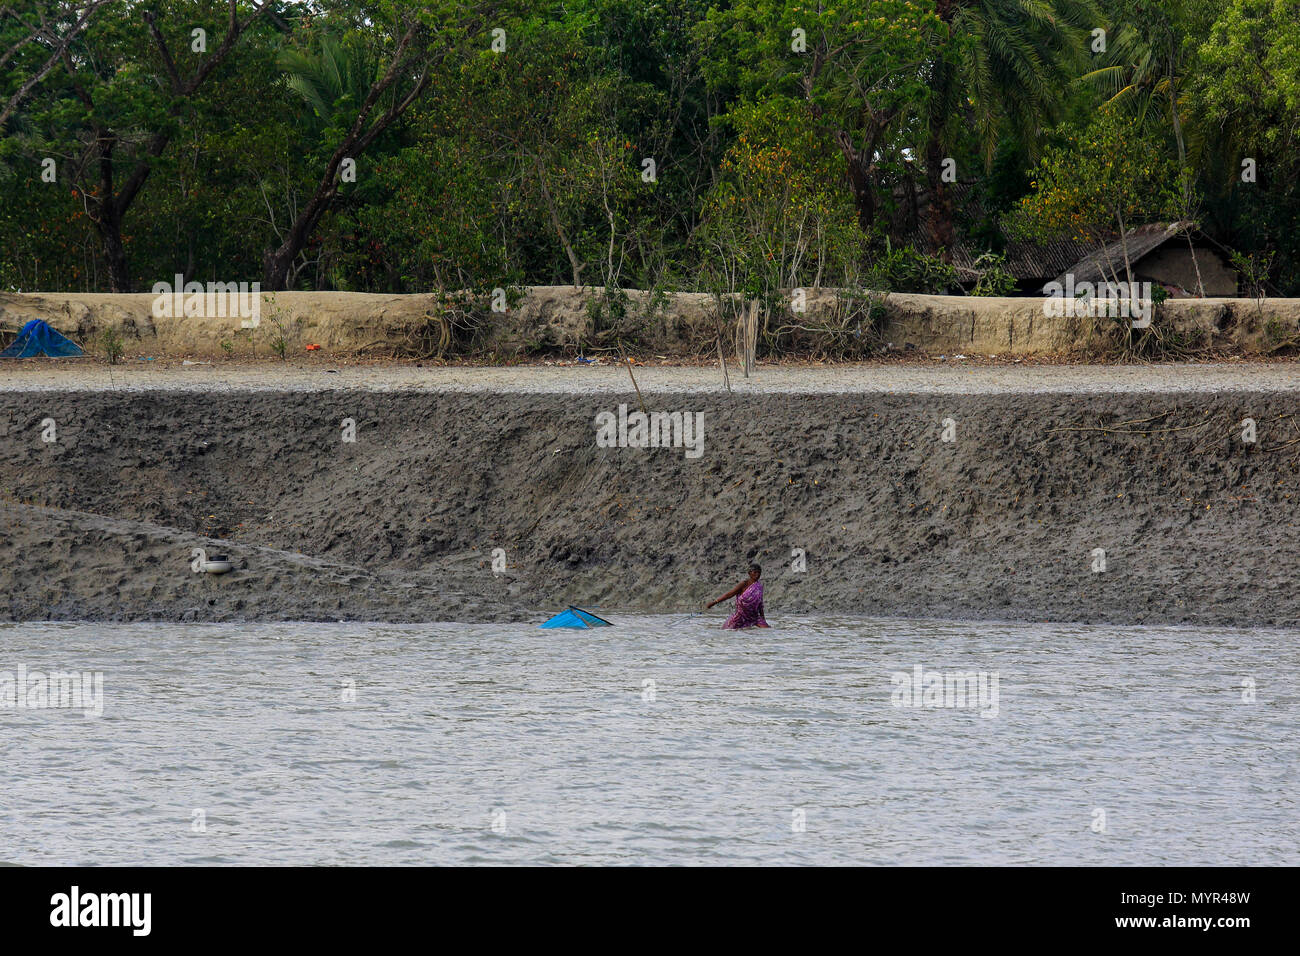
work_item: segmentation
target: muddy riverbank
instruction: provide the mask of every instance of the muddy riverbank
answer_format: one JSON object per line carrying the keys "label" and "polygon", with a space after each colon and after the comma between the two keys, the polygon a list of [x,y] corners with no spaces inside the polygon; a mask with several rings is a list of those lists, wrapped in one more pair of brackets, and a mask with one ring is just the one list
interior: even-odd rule
{"label": "muddy riverbank", "polygon": [[[700,415],[704,438],[697,458],[682,447],[597,447],[596,416],[639,407],[637,395],[614,379],[584,390],[513,391],[464,383],[454,389],[400,387],[41,389],[9,384],[0,391],[0,612],[7,619],[224,620],[522,620],[570,602],[649,611],[681,611],[728,588],[749,559],[764,564],[769,618],[806,611],[981,619],[1288,625],[1299,623],[1300,394],[1269,378],[1233,391],[1195,388],[1196,370],[1183,370],[1182,385],[1147,392],[1122,383],[1068,391],[1017,390],[1012,370],[1000,389],[890,390],[845,380],[834,392],[778,380],[733,394],[646,374],[643,390],[649,410]],[[190,571],[195,547],[231,554],[238,570],[222,578]],[[1253,418],[1255,442],[1241,437]]]}

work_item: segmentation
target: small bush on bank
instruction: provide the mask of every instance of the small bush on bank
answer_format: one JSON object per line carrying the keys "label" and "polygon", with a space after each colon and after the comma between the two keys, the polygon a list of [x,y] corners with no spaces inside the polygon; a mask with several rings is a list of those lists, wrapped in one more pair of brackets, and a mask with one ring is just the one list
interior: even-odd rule
{"label": "small bush on bank", "polygon": [[973,264],[979,276],[971,292],[971,296],[992,297],[1010,296],[1016,288],[1016,279],[1008,269],[1005,255],[987,252],[978,257]]}
{"label": "small bush on bank", "polygon": [[1131,317],[1107,315],[1076,317],[1067,321],[1067,336],[1074,341],[1084,343],[1082,351],[1090,357],[1103,361],[1168,361],[1185,359],[1210,347],[1210,332],[1200,329],[1179,329],[1174,327],[1162,305],[1168,294],[1158,295],[1153,292],[1151,324],[1144,328],[1134,328]]}
{"label": "small bush on bank", "polygon": [[591,342],[586,344],[594,350],[640,348],[646,345],[655,327],[666,311],[669,299],[668,292],[657,286],[647,291],[638,305],[624,289],[607,285],[598,293],[591,296],[586,303],[586,312],[591,321]]}
{"label": "small bush on bank", "polygon": [[961,288],[957,271],[953,266],[936,257],[921,253],[910,246],[894,247],[886,240],[884,252],[871,262],[866,275],[864,285],[869,288],[890,292],[943,295],[948,294],[960,294]]}
{"label": "small bush on bank", "polygon": [[889,315],[889,293],[859,289],[838,291],[831,306],[815,313],[796,313],[787,306],[783,315],[783,323],[774,329],[767,340],[770,352],[777,354],[792,353],[836,361],[851,361],[867,358],[884,348],[883,331]]}
{"label": "small bush on bank", "polygon": [[105,357],[109,363],[115,365],[119,363],[124,353],[124,343],[118,331],[111,327],[105,329],[100,336],[100,344]]}
{"label": "small bush on bank", "polygon": [[415,358],[441,358],[453,355],[472,355],[482,352],[494,320],[520,304],[525,290],[513,285],[488,289],[437,291],[437,303],[423,317],[424,321],[407,330],[403,339],[389,343],[381,342],[374,345],[389,344],[395,354]]}

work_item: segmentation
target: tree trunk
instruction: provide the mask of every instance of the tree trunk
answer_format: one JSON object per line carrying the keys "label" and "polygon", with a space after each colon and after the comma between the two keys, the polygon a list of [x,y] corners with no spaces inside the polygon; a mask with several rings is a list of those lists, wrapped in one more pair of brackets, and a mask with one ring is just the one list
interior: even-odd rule
{"label": "tree trunk", "polygon": [[581,275],[585,265],[578,258],[569,240],[560,220],[557,209],[547,185],[545,168],[539,157],[533,157],[544,200],[547,207],[552,224],[558,239],[570,263],[574,289],[581,289]]}
{"label": "tree trunk", "polygon": [[109,272],[110,288],[113,293],[128,293],[133,291],[128,261],[122,238],[120,217],[113,211],[97,224],[103,242],[103,252]]}
{"label": "tree trunk", "polygon": [[932,130],[927,144],[926,157],[927,187],[929,194],[928,237],[936,253],[946,262],[952,262],[952,249],[954,242],[953,206],[950,185],[941,180],[944,157],[940,138],[942,130]]}
{"label": "tree trunk", "polygon": [[945,156],[944,145],[948,116],[948,106],[951,96],[952,76],[947,66],[940,61],[936,66],[932,81],[934,90],[926,145],[925,162],[929,205],[927,230],[934,252],[946,262],[951,262],[954,242],[954,218],[951,185],[942,179]]}
{"label": "tree trunk", "polygon": [[846,160],[848,181],[857,213],[857,219],[860,230],[865,233],[870,232],[875,222],[877,206],[869,152],[857,150],[849,134],[842,130],[836,130],[834,137]]}
{"label": "tree trunk", "polygon": [[263,252],[265,291],[281,291],[285,289],[293,261],[305,246],[339,190],[339,171],[344,160],[361,156],[372,142],[406,112],[409,106],[423,94],[431,79],[431,63],[426,59],[419,75],[409,92],[373,122],[369,120],[383,94],[408,70],[408,49],[422,31],[419,22],[412,20],[398,43],[384,76],[371,87],[359,108],[355,121],[333,153],[311,198],[303,208],[278,247]]}
{"label": "tree trunk", "polygon": [[1200,269],[1193,242],[1191,232],[1189,229],[1186,234],[1189,250],[1192,260],[1197,278],[1197,290],[1198,296],[1204,298],[1206,294]]}
{"label": "tree trunk", "polygon": [[[1176,85],[1172,67],[1174,51],[1171,50],[1170,67],[1168,77],[1171,117],[1179,156],[1180,172],[1184,177],[1183,190],[1183,208],[1184,218],[1191,218],[1192,186],[1185,174],[1186,152],[1183,131],[1177,103]],[[1197,277],[1197,293],[1201,298],[1206,296],[1190,229],[1186,233],[1189,250]]]}
{"label": "tree trunk", "polygon": [[297,254],[295,249],[283,244],[274,250],[267,250],[264,254],[264,262],[263,285],[266,291],[284,291],[287,284],[289,266],[293,256]]}
{"label": "tree trunk", "polygon": [[1127,228],[1124,219],[1121,207],[1116,207],[1116,216],[1120,229],[1120,237],[1125,269],[1125,273],[1126,281],[1131,289],[1133,281],[1132,271],[1127,243]]}
{"label": "tree trunk", "polygon": [[[946,262],[951,262],[954,241],[953,208],[951,192],[941,178],[944,157],[944,141],[952,90],[952,76],[948,66],[941,58],[936,61],[935,72],[932,78],[933,93],[925,159],[927,182],[929,197],[928,237],[936,252]],[[936,0],[935,8],[938,18],[946,25],[951,25],[956,13],[957,0]]]}

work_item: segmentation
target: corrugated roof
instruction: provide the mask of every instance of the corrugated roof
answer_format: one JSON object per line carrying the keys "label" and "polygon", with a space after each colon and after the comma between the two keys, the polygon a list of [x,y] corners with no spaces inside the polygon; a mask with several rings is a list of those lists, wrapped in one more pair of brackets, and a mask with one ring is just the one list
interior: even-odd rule
{"label": "corrugated roof", "polygon": [[1126,233],[1123,241],[1117,239],[1099,250],[1094,247],[1091,251],[1059,272],[1054,279],[1064,285],[1066,275],[1072,273],[1075,283],[1105,281],[1115,272],[1123,279],[1125,248],[1131,266],[1172,238],[1194,227],[1194,223],[1185,220],[1172,223],[1156,223],[1140,226],[1130,230]]}
{"label": "corrugated roof", "polygon": [[[1003,251],[1007,261],[1007,270],[1018,280],[1039,280],[1065,271],[1089,249],[1086,243],[1067,240],[1034,243],[1015,241],[1008,241]],[[954,264],[972,265],[979,253],[972,254],[972,248],[959,243],[952,252]]]}
{"label": "corrugated roof", "polygon": [[[1095,245],[1084,241],[1066,240],[1031,242],[1007,240],[1003,251],[1008,271],[1019,281],[1046,281],[1068,270],[1091,252],[1097,251]],[[979,275],[973,264],[979,256],[989,251],[962,234],[961,221],[976,222],[987,220],[989,216],[977,192],[970,183],[954,183],[949,187],[953,193],[954,225],[955,240],[950,252],[952,264],[964,280],[972,280]],[[906,196],[896,190],[895,201],[900,214],[894,218],[892,233],[898,238],[926,255],[938,255],[939,249],[931,240],[927,226],[929,199],[928,192],[922,188],[917,195],[917,222],[912,224]]]}

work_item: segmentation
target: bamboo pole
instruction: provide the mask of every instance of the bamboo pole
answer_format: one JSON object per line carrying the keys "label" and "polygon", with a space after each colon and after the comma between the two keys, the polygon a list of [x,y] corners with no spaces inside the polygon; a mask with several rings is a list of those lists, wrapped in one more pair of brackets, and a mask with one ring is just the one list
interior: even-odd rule
{"label": "bamboo pole", "polygon": [[723,340],[724,336],[719,314],[715,311],[716,343],[718,356],[720,365],[724,378],[724,382],[729,393],[732,391],[729,380],[729,375],[726,366],[723,345]]}
{"label": "bamboo pole", "polygon": [[648,415],[648,411],[637,383],[635,377],[632,372],[632,364],[630,358],[626,356],[620,342],[619,349],[620,355],[632,381],[642,413]]}

